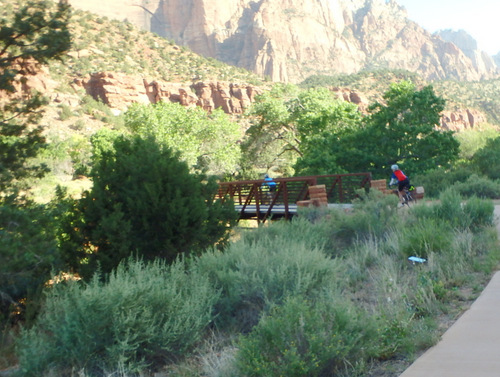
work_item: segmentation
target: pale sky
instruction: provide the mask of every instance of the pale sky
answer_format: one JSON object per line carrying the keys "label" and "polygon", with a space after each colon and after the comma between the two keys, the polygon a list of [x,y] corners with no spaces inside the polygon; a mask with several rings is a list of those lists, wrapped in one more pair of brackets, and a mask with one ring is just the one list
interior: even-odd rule
{"label": "pale sky", "polygon": [[431,33],[443,29],[451,29],[456,31],[462,29],[472,36],[478,42],[478,48],[486,52],[491,55],[496,55],[500,50],[500,0],[396,0],[397,3],[405,7],[408,13],[408,18],[416,22]]}

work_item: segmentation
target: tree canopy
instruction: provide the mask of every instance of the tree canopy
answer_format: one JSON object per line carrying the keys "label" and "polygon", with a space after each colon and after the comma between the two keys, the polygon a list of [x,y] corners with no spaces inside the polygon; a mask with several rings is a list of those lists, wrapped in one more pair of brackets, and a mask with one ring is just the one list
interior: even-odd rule
{"label": "tree canopy", "polygon": [[293,174],[292,166],[298,155],[298,147],[299,143],[294,125],[290,121],[290,112],[287,102],[290,98],[294,98],[298,92],[298,88],[292,85],[276,84],[271,90],[265,92],[258,96],[247,114],[252,125],[247,129],[241,146],[242,152],[242,159],[241,163],[242,173],[245,178],[261,178],[262,173],[272,170],[277,171],[282,175],[289,175]]}
{"label": "tree canopy", "polygon": [[159,257],[171,263],[180,254],[187,254],[200,251],[215,244],[223,245],[227,239],[228,231],[236,213],[231,203],[213,202],[218,185],[202,175],[191,173],[187,164],[180,160],[179,153],[159,144],[152,138],[118,136],[112,142],[112,147],[100,140],[100,145],[105,149],[98,152],[91,171],[93,186],[75,206],[72,215],[65,220],[67,233],[63,242],[64,253],[72,267],[85,276],[91,276],[99,266],[102,272],[108,273],[124,259],[135,254],[147,260]]}
{"label": "tree canopy", "polygon": [[[300,148],[305,152],[297,161],[296,168],[298,173],[325,174],[363,172],[370,172],[376,177],[385,177],[390,171],[391,164],[399,163],[411,174],[423,173],[437,167],[447,166],[458,158],[459,144],[452,132],[438,130],[440,114],[444,108],[444,100],[436,95],[430,85],[419,90],[409,81],[403,81],[391,85],[389,90],[383,95],[384,103],[377,102],[370,106],[368,116],[361,117],[354,109],[342,104],[337,105],[335,115],[329,117],[319,116],[315,121],[315,125],[323,124],[323,126],[305,129],[306,140],[313,140]],[[320,129],[326,130],[321,134]]]}
{"label": "tree canopy", "polygon": [[0,320],[7,319],[13,312],[24,314],[22,302],[33,303],[52,272],[60,268],[62,262],[57,247],[56,237],[55,212],[53,207],[34,204],[20,194],[23,180],[30,177],[40,177],[47,171],[46,166],[30,162],[46,144],[42,134],[43,128],[39,123],[45,101],[40,93],[23,93],[20,89],[25,76],[31,73],[28,68],[45,63],[52,59],[60,59],[70,46],[71,38],[67,28],[70,15],[70,7],[63,1],[56,5],[51,1],[28,1],[22,7],[16,8],[11,4],[2,3],[4,17],[0,20],[0,258]]}
{"label": "tree canopy", "polygon": [[199,107],[189,108],[173,103],[160,102],[154,105],[147,105],[135,104],[128,109],[125,115],[126,125],[131,129],[133,133],[144,137],[151,136],[159,143],[179,152],[181,157],[191,169],[217,175],[231,174],[236,172],[240,157],[240,150],[238,142],[242,137],[242,133],[238,124],[230,120],[228,116],[219,109],[208,113]]}
{"label": "tree canopy", "polygon": [[458,158],[459,150],[459,143],[453,136],[453,132],[439,130],[440,116],[445,104],[445,100],[435,94],[432,86],[426,86],[419,90],[411,82],[403,81],[391,85],[389,90],[383,96],[386,104],[376,103],[370,107],[370,112],[364,132],[363,138],[370,146],[373,165],[372,171],[376,174],[382,174],[393,163],[403,164],[408,171],[421,173],[442,166],[449,166],[450,163]]}
{"label": "tree canopy", "polygon": [[346,172],[341,162],[346,151],[337,150],[342,144],[340,140],[344,141],[359,128],[362,121],[362,117],[357,106],[334,97],[329,90],[321,88],[319,89],[311,89],[301,93],[296,99],[290,102],[291,118],[297,127],[297,137],[300,142],[300,149],[301,155],[294,167],[296,175],[327,174],[336,174]]}
{"label": "tree canopy", "polygon": [[471,160],[472,166],[476,169],[477,173],[483,174],[491,179],[496,180],[500,179],[500,137],[487,140],[486,145],[482,148],[477,151],[473,156]]}
{"label": "tree canopy", "polygon": [[45,166],[29,164],[30,158],[34,157],[45,144],[45,140],[42,134],[43,127],[38,124],[42,113],[42,107],[46,102],[40,93],[30,93],[24,97],[20,97],[19,93],[15,93],[21,84],[21,72],[26,73],[30,65],[47,63],[50,59],[60,59],[71,45],[71,39],[67,24],[70,16],[70,7],[66,2],[60,1],[56,6],[50,1],[30,1],[15,12],[11,18],[0,19],[0,191],[4,197],[8,195],[15,195],[15,186],[21,179],[32,176],[39,177],[46,172]]}

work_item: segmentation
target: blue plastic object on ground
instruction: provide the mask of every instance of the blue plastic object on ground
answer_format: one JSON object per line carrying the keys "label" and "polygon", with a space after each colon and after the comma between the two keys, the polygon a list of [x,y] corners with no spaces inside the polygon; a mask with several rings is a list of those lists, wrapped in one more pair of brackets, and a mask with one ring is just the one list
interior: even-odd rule
{"label": "blue plastic object on ground", "polygon": [[426,261],[426,259],[418,257],[412,256],[408,258],[408,260],[414,263],[425,263]]}

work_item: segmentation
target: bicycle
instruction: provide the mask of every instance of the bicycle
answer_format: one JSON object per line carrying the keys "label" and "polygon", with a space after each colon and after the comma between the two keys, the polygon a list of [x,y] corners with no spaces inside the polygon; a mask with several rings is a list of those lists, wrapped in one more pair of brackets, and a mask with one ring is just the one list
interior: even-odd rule
{"label": "bicycle", "polygon": [[[415,187],[414,186],[410,184],[409,186],[404,187],[403,193],[401,197],[401,202],[402,206],[406,205],[410,208],[410,202],[412,205],[416,204],[417,200],[413,197],[413,191],[415,191]],[[393,190],[394,193],[399,196],[398,191],[396,188],[395,190]],[[395,186],[397,185],[393,185],[391,186]]]}

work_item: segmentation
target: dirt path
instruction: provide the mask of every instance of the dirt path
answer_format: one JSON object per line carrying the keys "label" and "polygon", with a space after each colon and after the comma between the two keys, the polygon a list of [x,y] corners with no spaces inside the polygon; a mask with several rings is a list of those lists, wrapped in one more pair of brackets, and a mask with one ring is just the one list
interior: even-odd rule
{"label": "dirt path", "polygon": [[[500,272],[496,272],[487,286],[476,301],[472,305],[446,332],[439,343],[430,349],[414,362],[400,377],[469,377],[473,376],[488,377],[500,377]],[[500,235],[500,205],[496,205],[494,213],[498,231]]]}

